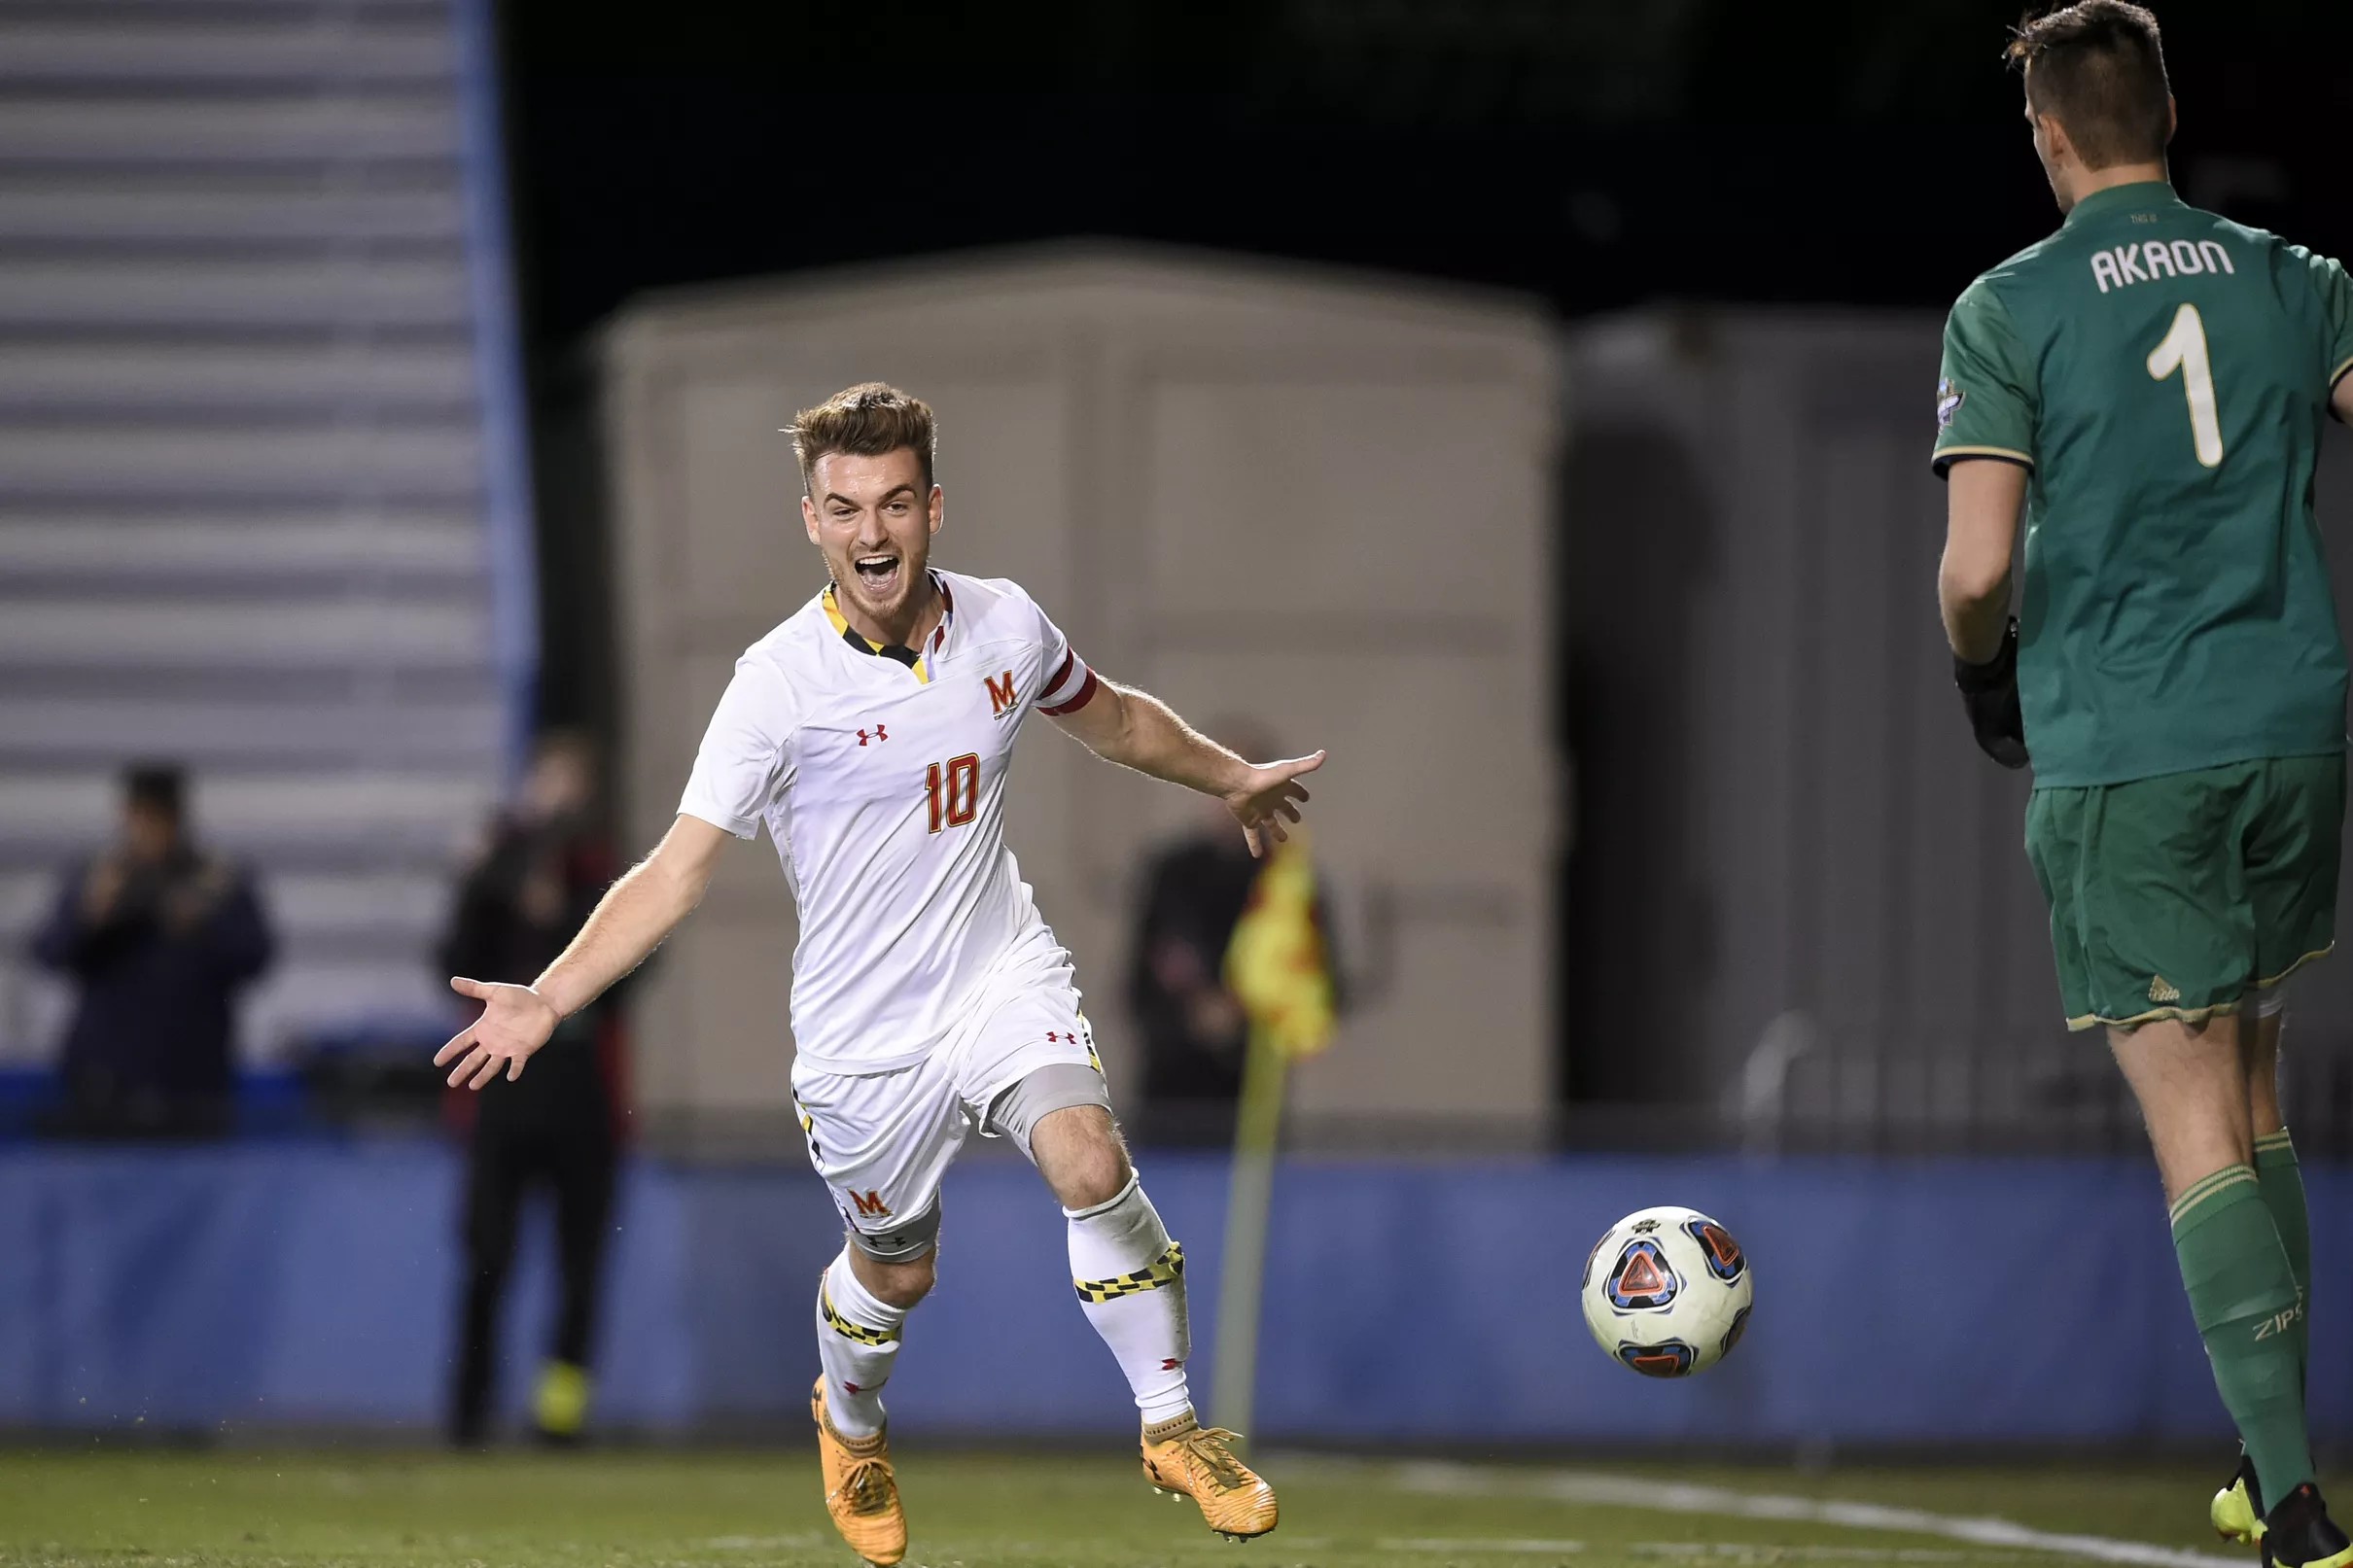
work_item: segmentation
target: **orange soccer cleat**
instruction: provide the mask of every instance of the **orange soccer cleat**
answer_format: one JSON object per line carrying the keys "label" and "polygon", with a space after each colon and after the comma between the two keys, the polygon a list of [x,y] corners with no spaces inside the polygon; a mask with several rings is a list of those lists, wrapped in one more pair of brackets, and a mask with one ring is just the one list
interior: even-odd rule
{"label": "orange soccer cleat", "polygon": [[1174,1420],[1144,1427],[1141,1446],[1141,1465],[1148,1482],[1165,1494],[1194,1499],[1210,1528],[1235,1541],[1248,1539],[1270,1532],[1278,1522],[1278,1503],[1271,1486],[1233,1454],[1231,1445],[1239,1439],[1235,1433],[1219,1428],[1204,1428],[1190,1412]]}
{"label": "orange soccer cleat", "polygon": [[907,1530],[884,1430],[864,1439],[846,1438],[834,1428],[825,1407],[824,1378],[814,1385],[811,1410],[818,1428],[825,1505],[833,1523],[848,1545],[869,1563],[885,1568],[898,1563],[906,1552]]}

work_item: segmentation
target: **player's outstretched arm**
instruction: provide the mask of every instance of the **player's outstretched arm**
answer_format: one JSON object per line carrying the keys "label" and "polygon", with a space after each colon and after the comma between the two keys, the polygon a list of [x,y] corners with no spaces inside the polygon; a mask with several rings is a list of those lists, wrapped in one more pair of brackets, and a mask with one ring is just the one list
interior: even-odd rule
{"label": "player's outstretched arm", "polygon": [[447,1082],[478,1090],[504,1071],[510,1080],[519,1077],[529,1057],[547,1041],[558,1025],[637,967],[701,901],[728,834],[692,816],[680,816],[656,849],[611,887],[566,950],[529,986],[452,977],[451,989],[484,1003],[482,1015],[436,1053],[436,1066],[452,1066]]}
{"label": "player's outstretched arm", "polygon": [[1311,797],[1298,779],[1321,766],[1326,752],[1262,764],[1252,763],[1188,727],[1168,706],[1150,694],[1100,679],[1095,695],[1076,710],[1055,716],[1055,722],[1100,756],[1147,775],[1219,798],[1236,817],[1255,856],[1287,837],[1284,821],[1300,821],[1299,806]]}

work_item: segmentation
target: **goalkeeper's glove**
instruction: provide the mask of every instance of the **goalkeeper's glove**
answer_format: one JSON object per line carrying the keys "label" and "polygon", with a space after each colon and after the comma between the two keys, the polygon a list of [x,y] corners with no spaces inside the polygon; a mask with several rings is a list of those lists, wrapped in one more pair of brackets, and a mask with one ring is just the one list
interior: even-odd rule
{"label": "goalkeeper's glove", "polygon": [[2009,618],[1998,651],[1991,660],[1979,665],[1954,656],[1954,674],[1978,747],[2003,767],[2015,769],[2025,767],[2029,757],[2024,743],[2017,672],[2019,626],[2016,617]]}

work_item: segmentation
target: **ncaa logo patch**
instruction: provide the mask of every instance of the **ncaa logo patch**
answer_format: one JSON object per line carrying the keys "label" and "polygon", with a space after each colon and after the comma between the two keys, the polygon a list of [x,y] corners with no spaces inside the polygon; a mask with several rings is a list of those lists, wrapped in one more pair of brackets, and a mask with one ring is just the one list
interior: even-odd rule
{"label": "ncaa logo patch", "polygon": [[1965,393],[1949,378],[1941,378],[1938,384],[1936,410],[1937,428],[1942,431],[1949,428],[1965,399]]}

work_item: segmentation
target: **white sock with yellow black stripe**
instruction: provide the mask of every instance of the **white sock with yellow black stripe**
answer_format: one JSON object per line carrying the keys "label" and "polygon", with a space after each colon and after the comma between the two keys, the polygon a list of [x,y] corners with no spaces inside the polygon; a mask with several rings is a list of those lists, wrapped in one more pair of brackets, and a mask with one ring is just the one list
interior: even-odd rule
{"label": "white sock with yellow black stripe", "polygon": [[906,1310],[879,1301],[856,1278],[846,1247],[822,1274],[816,1312],[817,1339],[826,1388],[826,1410],[835,1429],[848,1439],[870,1437],[882,1429],[885,1414],[878,1393],[889,1377],[898,1350]]}
{"label": "white sock with yellow black stripe", "polygon": [[1115,1357],[1130,1383],[1144,1423],[1169,1421],[1192,1409],[1184,1365],[1189,1355],[1189,1331],[1183,1280],[1183,1257],[1134,1174],[1120,1194],[1109,1202],[1082,1210],[1067,1210],[1069,1251],[1074,1285],[1086,1315]]}

